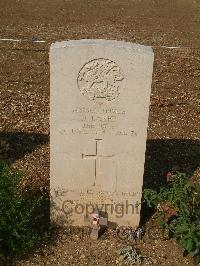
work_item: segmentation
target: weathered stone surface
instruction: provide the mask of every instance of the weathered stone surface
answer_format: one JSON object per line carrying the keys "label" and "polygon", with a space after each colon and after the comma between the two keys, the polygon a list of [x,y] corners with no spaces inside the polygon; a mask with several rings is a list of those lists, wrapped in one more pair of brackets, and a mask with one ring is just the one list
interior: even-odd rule
{"label": "weathered stone surface", "polygon": [[51,103],[51,186],[52,206],[51,215],[53,221],[67,223],[75,225],[84,225],[84,216],[87,211],[91,213],[94,206],[108,214],[109,225],[121,225],[138,226],[140,218],[140,205],[142,188],[149,106],[153,65],[153,53],[152,48],[124,42],[99,40],[79,40],[62,42],[53,44],[50,49]]}

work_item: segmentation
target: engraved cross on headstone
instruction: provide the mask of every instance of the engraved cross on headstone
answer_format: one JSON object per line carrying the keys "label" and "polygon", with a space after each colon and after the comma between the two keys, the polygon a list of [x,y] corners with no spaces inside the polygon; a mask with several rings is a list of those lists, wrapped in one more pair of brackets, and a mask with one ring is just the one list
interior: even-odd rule
{"label": "engraved cross on headstone", "polygon": [[95,150],[96,148],[96,150],[95,154],[85,155],[87,154],[82,154],[82,159],[89,159],[94,160],[95,164],[94,175],[94,181],[93,186],[97,185],[96,184],[97,179],[99,175],[100,163],[101,160],[104,159],[109,159],[115,156],[113,154],[111,155],[103,155],[99,154],[99,149],[100,141],[102,141],[102,139],[95,139],[96,145]]}

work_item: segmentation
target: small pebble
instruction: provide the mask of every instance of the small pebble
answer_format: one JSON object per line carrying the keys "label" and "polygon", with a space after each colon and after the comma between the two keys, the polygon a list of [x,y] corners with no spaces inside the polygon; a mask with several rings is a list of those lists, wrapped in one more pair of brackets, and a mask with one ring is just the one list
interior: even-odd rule
{"label": "small pebble", "polygon": [[123,255],[120,255],[119,260],[121,263],[125,258],[127,256]]}
{"label": "small pebble", "polygon": [[157,259],[153,258],[151,258],[152,263],[155,264],[157,263]]}

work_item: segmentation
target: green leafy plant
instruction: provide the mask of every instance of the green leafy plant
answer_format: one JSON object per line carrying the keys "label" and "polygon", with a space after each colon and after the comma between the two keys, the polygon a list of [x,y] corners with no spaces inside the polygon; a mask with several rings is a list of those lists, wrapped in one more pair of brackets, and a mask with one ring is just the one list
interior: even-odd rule
{"label": "green leafy plant", "polygon": [[144,199],[148,206],[156,208],[157,212],[158,222],[162,228],[167,228],[173,237],[176,237],[177,240],[182,247],[185,253],[189,253],[199,261],[200,259],[200,184],[192,182],[189,178],[189,176],[183,173],[176,172],[176,173],[168,175],[168,182],[166,186],[161,188],[158,192],[151,189],[144,189]]}
{"label": "green leafy plant", "polygon": [[44,196],[33,195],[33,193],[21,193],[18,188],[19,184],[22,174],[16,171],[11,169],[7,166],[0,162],[0,257],[3,258],[3,257],[21,255],[33,248],[36,243],[40,240],[44,232],[44,227],[41,226],[41,222],[44,217],[44,213],[43,208],[46,200]]}

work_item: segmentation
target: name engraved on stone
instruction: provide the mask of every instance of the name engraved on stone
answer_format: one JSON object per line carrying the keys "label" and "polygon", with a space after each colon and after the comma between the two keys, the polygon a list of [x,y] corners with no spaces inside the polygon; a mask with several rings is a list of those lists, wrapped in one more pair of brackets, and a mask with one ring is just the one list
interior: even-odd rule
{"label": "name engraved on stone", "polygon": [[101,109],[93,108],[82,107],[78,107],[74,109],[73,109],[72,113],[77,113],[84,114],[88,113],[95,114],[110,114],[125,115],[126,113],[126,111],[124,110],[112,108]]}
{"label": "name engraved on stone", "polygon": [[108,59],[98,58],[86,63],[81,69],[78,74],[78,78],[77,79],[78,85],[80,92],[90,100],[95,100],[102,99],[107,101],[111,101],[118,97],[121,91],[123,86],[122,81],[124,80],[124,76],[119,66],[115,62]]}

